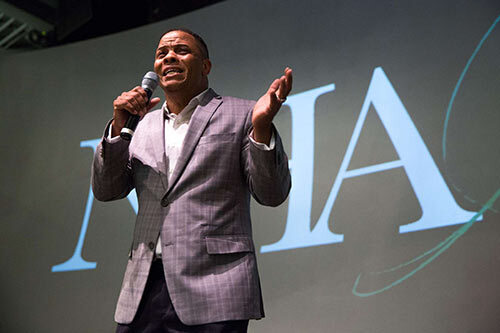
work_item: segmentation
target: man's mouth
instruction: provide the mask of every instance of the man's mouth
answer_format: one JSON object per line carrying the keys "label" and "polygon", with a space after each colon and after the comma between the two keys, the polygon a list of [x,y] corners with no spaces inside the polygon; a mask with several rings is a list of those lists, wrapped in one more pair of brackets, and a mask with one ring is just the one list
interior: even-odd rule
{"label": "man's mouth", "polygon": [[177,68],[170,68],[166,70],[163,73],[164,76],[169,76],[173,75],[184,72],[181,69]]}

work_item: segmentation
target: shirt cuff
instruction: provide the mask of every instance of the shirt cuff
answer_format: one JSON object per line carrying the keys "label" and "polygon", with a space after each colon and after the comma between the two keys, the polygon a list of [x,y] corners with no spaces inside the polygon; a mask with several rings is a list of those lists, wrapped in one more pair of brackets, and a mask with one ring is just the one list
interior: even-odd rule
{"label": "shirt cuff", "polygon": [[112,137],[111,132],[112,134],[112,124],[110,124],[108,131],[108,136],[107,134],[106,141],[109,143],[113,143],[117,142],[120,138],[120,136]]}
{"label": "shirt cuff", "polygon": [[249,138],[252,143],[258,148],[265,151],[270,151],[274,149],[275,147],[275,138],[274,131],[272,131],[272,135],[270,141],[269,146],[264,143],[256,142],[253,138],[253,128],[249,135]]}

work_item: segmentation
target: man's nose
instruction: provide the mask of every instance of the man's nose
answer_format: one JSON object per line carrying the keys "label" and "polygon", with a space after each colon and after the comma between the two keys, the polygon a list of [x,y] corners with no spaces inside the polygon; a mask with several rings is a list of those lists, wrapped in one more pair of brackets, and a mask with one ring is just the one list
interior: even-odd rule
{"label": "man's nose", "polygon": [[164,58],[164,61],[168,63],[174,63],[178,61],[177,57],[175,53],[176,52],[171,51],[170,50]]}

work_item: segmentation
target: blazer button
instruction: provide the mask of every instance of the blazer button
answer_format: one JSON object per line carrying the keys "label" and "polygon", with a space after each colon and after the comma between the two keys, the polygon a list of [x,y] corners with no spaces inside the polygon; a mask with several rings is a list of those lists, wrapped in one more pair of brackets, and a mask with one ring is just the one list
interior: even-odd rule
{"label": "blazer button", "polygon": [[154,242],[150,242],[149,245],[150,250],[152,250],[156,247],[155,246]]}
{"label": "blazer button", "polygon": [[164,207],[166,207],[171,203],[166,199],[162,199],[161,201],[161,205]]}

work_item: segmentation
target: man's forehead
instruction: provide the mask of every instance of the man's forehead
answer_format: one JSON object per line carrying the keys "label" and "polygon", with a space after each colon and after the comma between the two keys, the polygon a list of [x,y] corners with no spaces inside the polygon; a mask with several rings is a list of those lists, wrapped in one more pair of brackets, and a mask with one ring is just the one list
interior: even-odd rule
{"label": "man's forehead", "polygon": [[161,37],[159,44],[159,48],[163,45],[188,44],[192,44],[196,45],[196,41],[193,36],[190,35],[181,31],[173,31],[168,33]]}

